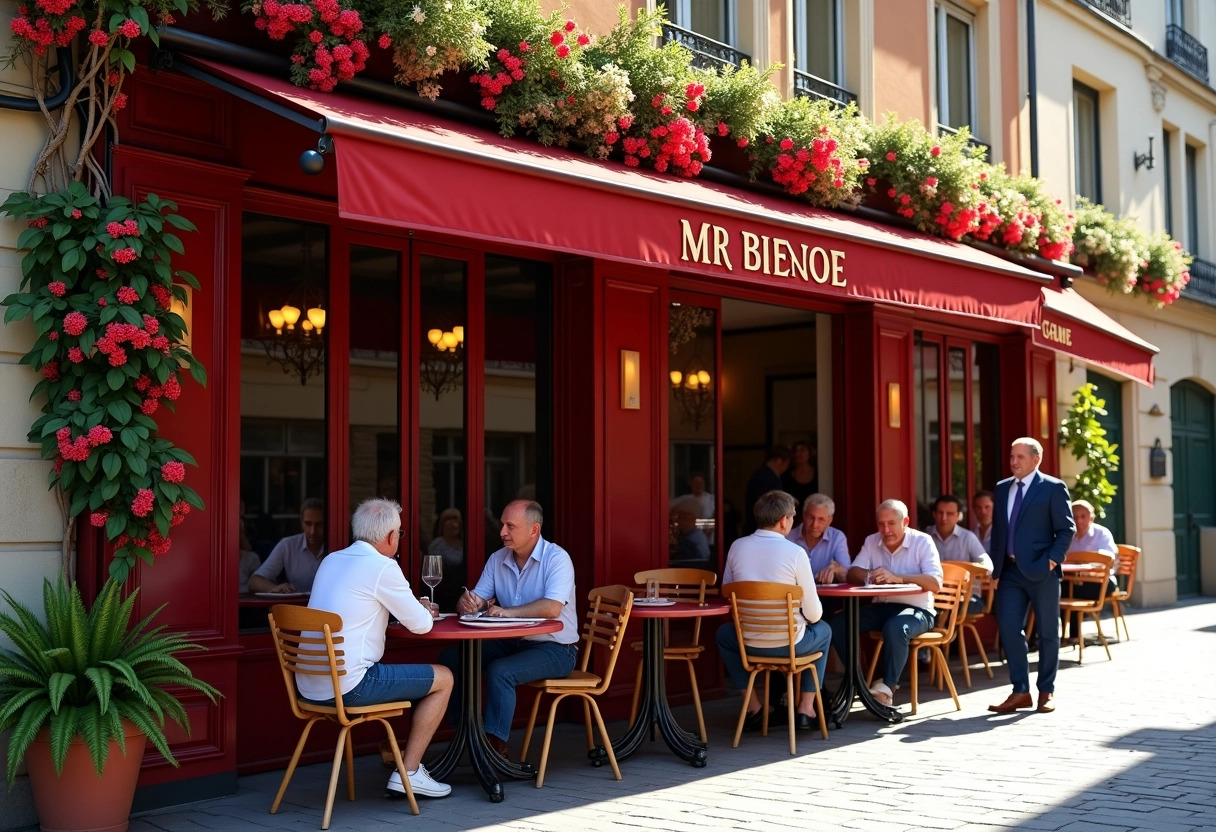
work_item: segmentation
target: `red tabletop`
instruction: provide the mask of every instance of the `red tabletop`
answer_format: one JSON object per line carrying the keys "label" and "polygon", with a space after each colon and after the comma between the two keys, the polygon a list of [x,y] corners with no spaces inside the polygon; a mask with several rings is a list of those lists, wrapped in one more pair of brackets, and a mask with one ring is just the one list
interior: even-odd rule
{"label": "red tabletop", "polygon": [[1060,565],[1064,573],[1075,573],[1096,572],[1101,571],[1107,568],[1106,564],[1100,563],[1089,563],[1067,562]]}
{"label": "red tabletop", "polygon": [[286,593],[282,594],[264,593],[260,595],[250,593],[240,595],[238,603],[241,608],[269,608],[277,604],[298,605],[306,605],[309,600],[309,593]]}
{"label": "red tabletop", "polygon": [[560,619],[553,619],[526,626],[478,627],[461,624],[456,615],[435,622],[431,630],[424,634],[413,633],[399,623],[390,624],[386,631],[387,635],[395,638],[443,641],[489,639],[516,638],[552,633],[561,630],[562,626]]}
{"label": "red tabletop", "polygon": [[854,585],[846,583],[821,584],[816,586],[817,595],[821,597],[872,597],[922,594],[927,591],[919,586],[911,585]]}
{"label": "red tabletop", "polygon": [[719,598],[706,599],[705,605],[701,605],[694,601],[678,601],[674,604],[662,606],[651,606],[635,602],[631,611],[631,618],[647,619],[652,618],[690,618],[723,615],[730,612],[730,603]]}

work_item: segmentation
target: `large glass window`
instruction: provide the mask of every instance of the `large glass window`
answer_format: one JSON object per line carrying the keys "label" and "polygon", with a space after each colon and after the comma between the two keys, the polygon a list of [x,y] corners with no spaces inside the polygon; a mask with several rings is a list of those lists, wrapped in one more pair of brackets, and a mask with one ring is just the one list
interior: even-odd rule
{"label": "large glass window", "polygon": [[796,69],[839,85],[842,81],[840,45],[840,27],[839,0],[794,0],[794,65]]}
{"label": "large glass window", "polygon": [[348,484],[349,506],[352,511],[364,500],[377,497],[401,501],[400,474],[401,469],[399,363],[403,313],[401,297],[403,252],[354,244],[350,248],[350,318],[349,475]]}
{"label": "large glass window", "polygon": [[1197,148],[1187,143],[1185,150],[1185,184],[1187,204],[1187,233],[1186,246],[1189,251],[1197,255],[1202,254],[1200,243],[1200,214],[1198,158]]}
{"label": "large glass window", "polygon": [[716,495],[719,486],[715,462],[717,416],[717,395],[720,382],[716,358],[717,312],[713,309],[686,303],[673,303],[669,309],[668,401],[669,463],[669,565],[717,570]]}
{"label": "large glass window", "polygon": [[1100,128],[1099,97],[1097,91],[1079,82],[1074,82],[1073,100],[1074,108],[1074,146],[1075,194],[1096,203],[1102,202],[1100,155]]}
{"label": "large glass window", "polygon": [[936,8],[937,42],[937,76],[939,124],[955,130],[965,126],[975,133],[975,66],[972,19],[965,12],[949,4],[940,4]]}
{"label": "large glass window", "polygon": [[442,609],[451,610],[467,577],[465,534],[470,518],[481,523],[482,517],[468,518],[466,510],[465,405],[465,332],[468,265],[465,261],[423,254],[419,259],[420,304],[419,375],[420,379],[418,489],[421,552],[443,556],[443,578],[434,596]]}
{"label": "large glass window", "polygon": [[719,0],[675,0],[668,4],[671,23],[698,34],[729,45],[735,45],[734,8],[735,4]]}
{"label": "large glass window", "polygon": [[[241,331],[240,537],[243,561],[262,563],[281,539],[303,533],[302,508],[308,506],[323,518],[327,486],[325,396],[326,391],[328,278],[328,230],[325,226],[247,212],[242,222]],[[315,536],[308,545],[319,549]]]}
{"label": "large glass window", "polygon": [[1173,213],[1173,170],[1172,147],[1173,133],[1168,129],[1163,129],[1163,140],[1161,153],[1163,168],[1164,200],[1164,227],[1166,232],[1175,237]]}
{"label": "large glass window", "polygon": [[999,396],[996,385],[999,356],[996,345],[959,341],[925,333],[917,333],[914,355],[913,406],[917,479],[917,522],[922,526],[932,523],[931,508],[934,499],[941,494],[954,494],[967,506],[974,491],[993,488],[1000,476],[1003,458],[999,446]]}

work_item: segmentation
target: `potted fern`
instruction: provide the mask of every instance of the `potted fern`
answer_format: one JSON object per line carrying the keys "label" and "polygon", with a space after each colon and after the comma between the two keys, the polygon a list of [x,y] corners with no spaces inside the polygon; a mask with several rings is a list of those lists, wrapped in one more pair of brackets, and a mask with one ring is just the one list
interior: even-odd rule
{"label": "potted fern", "polygon": [[1,589],[12,614],[0,612],[0,629],[16,649],[0,649],[0,731],[12,729],[7,758],[7,782],[11,786],[22,758],[27,763],[38,816],[43,829],[126,830],[145,745],[148,741],[175,766],[164,731],[166,716],[188,731],[187,713],[168,688],[187,688],[215,699],[219,691],[193,676],[174,654],[201,647],[151,624],[160,609],[132,626],[131,617],[139,590],[123,599],[120,582],[109,580],[91,608],[87,610],[76,584],[43,582],[44,621]]}

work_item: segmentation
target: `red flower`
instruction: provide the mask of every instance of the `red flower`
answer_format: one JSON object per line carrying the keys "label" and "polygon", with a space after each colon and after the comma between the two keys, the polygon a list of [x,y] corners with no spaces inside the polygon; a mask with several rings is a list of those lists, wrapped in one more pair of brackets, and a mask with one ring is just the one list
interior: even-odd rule
{"label": "red flower", "polygon": [[576,28],[576,23],[572,20],[567,20],[565,24],[564,28],[566,32],[573,32]]}
{"label": "red flower", "polygon": [[130,305],[138,302],[140,298],[135,289],[129,286],[123,286],[118,289],[116,295],[119,302]]}
{"label": "red flower", "polygon": [[66,292],[66,284],[61,281],[53,281],[48,284],[48,289],[53,296],[62,297]]}
{"label": "red flower", "polygon": [[565,35],[560,31],[554,31],[549,38],[550,43],[555,47],[563,43],[565,39]]}
{"label": "red flower", "polygon": [[48,340],[53,341],[57,341],[59,337],[58,331],[52,330],[47,333]]}
{"label": "red flower", "polygon": [[743,148],[748,147],[749,141],[745,136],[737,140],[737,146]]}
{"label": "red flower", "polygon": [[383,49],[389,49],[392,44],[391,36],[386,33],[385,34],[381,34],[378,40],[378,46]]}
{"label": "red flower", "polygon": [[127,247],[115,250],[111,256],[115,262],[123,264],[128,264],[138,259],[139,255],[135,249]]}
{"label": "red flower", "polygon": [[934,145],[930,150],[930,154],[935,157],[940,156],[941,152],[940,146]]}
{"label": "red flower", "polygon": [[81,209],[73,209],[70,216],[74,219],[80,219],[82,215]]}
{"label": "red flower", "polygon": [[105,46],[108,42],[109,38],[107,33],[101,30],[94,30],[89,33],[88,39],[89,43],[95,46]]}
{"label": "red flower", "polygon": [[83,351],[78,347],[71,347],[68,351],[68,358],[71,363],[77,364],[82,363],[85,359]]}
{"label": "red flower", "polygon": [[63,328],[66,333],[73,336],[78,336],[82,334],[87,326],[87,319],[83,314],[77,311],[69,312],[65,317]]}
{"label": "red flower", "polygon": [[104,527],[108,519],[108,513],[101,511],[97,512],[93,512],[90,516],[90,524],[95,527]]}
{"label": "red flower", "polygon": [[140,407],[141,412],[149,416],[156,412],[159,404],[158,400],[153,398],[149,398],[144,400]]}
{"label": "red flower", "polygon": [[69,401],[73,402],[77,402],[81,401],[82,395],[81,391],[77,389],[73,389],[68,392],[67,397]]}
{"label": "red flower", "polygon": [[108,443],[113,437],[112,431],[107,427],[101,425],[97,425],[90,429],[86,436],[89,445],[93,447]]}
{"label": "red flower", "polygon": [[133,514],[137,517],[145,517],[152,511],[155,500],[154,492],[148,489],[139,489],[136,497],[132,502],[131,508]]}
{"label": "red flower", "polygon": [[53,381],[58,380],[60,376],[58,360],[51,360],[44,365],[42,369],[42,374],[49,380]]}
{"label": "red flower", "polygon": [[789,138],[785,138],[781,140],[779,147],[783,150],[787,151],[792,149],[794,145],[793,140]]}
{"label": "red flower", "polygon": [[557,46],[555,51],[558,58],[563,58],[567,57],[570,53],[570,47],[564,43]]}
{"label": "red flower", "polygon": [[181,483],[185,477],[185,469],[183,463],[176,461],[171,461],[163,464],[161,468],[161,476],[164,481],[172,483]]}
{"label": "red flower", "polygon": [[590,45],[591,39],[586,33],[580,33],[577,38],[578,45],[584,47]]}
{"label": "red flower", "polygon": [[117,29],[118,33],[128,38],[133,38],[138,37],[141,33],[141,29],[138,23],[132,19],[127,19]]}
{"label": "red flower", "polygon": [[896,161],[897,157],[895,152],[892,151],[887,153],[885,157],[887,161],[892,162]]}

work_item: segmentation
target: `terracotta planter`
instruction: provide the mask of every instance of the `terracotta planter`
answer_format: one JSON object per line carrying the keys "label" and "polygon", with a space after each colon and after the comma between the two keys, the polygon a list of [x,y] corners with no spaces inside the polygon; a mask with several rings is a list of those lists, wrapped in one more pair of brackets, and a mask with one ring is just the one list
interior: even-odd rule
{"label": "terracotta planter", "polygon": [[41,829],[45,832],[124,832],[127,828],[136,785],[144,754],[146,735],[124,720],[125,756],[116,742],[112,741],[102,777],[98,777],[87,747],[81,739],[75,739],[68,750],[62,774],[56,777],[52,762],[49,730],[44,728],[29,747],[25,757]]}
{"label": "terracotta planter", "polygon": [[747,149],[738,147],[736,139],[712,135],[708,138],[711,154],[710,165],[716,168],[746,177],[750,174],[751,164],[751,158]]}

